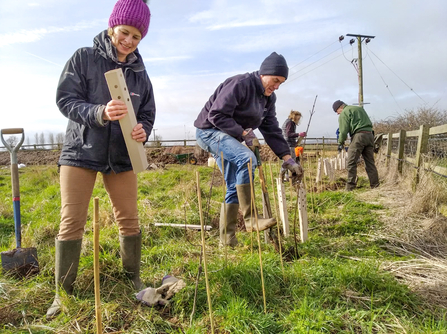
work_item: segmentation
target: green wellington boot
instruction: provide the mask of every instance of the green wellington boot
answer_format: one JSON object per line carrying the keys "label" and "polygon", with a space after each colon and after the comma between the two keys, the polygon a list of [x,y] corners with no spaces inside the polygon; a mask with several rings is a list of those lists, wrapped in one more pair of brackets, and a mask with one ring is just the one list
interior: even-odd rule
{"label": "green wellington boot", "polygon": [[257,225],[255,217],[253,210],[253,216],[251,210],[252,212],[251,199],[252,199],[251,192],[250,184],[242,184],[240,185],[236,185],[236,187],[239,203],[244,219],[247,232],[257,231],[257,227],[259,226],[259,231],[265,230],[271,227],[276,224],[276,220],[273,218],[263,218],[259,215],[257,215],[258,219]]}
{"label": "green wellington boot", "polygon": [[76,240],[61,241],[57,239],[55,241],[56,246],[55,263],[55,274],[56,290],[55,299],[46,314],[47,318],[52,318],[60,312],[61,306],[61,302],[59,294],[60,288],[64,289],[69,294],[73,294],[73,284],[77,276],[82,243],[82,239]]}
{"label": "green wellington boot", "polygon": [[226,245],[231,247],[235,247],[238,243],[235,233],[236,231],[237,217],[239,206],[238,204],[230,203],[232,204],[226,203],[222,203],[221,209],[219,226],[220,232],[220,245],[222,246]]}
{"label": "green wellington boot", "polygon": [[135,289],[139,291],[144,288],[141,282],[140,277],[141,249],[142,237],[141,232],[137,235],[131,236],[125,236],[119,235],[120,245],[120,251],[123,267],[127,273],[128,276],[132,281]]}

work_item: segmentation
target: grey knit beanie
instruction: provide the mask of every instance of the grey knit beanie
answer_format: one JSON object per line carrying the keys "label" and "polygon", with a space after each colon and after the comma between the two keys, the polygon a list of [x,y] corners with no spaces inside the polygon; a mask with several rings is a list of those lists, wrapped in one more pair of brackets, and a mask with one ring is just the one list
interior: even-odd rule
{"label": "grey knit beanie", "polygon": [[344,101],[338,100],[334,102],[332,107],[333,107],[334,112],[338,112],[337,111],[340,107],[342,105],[347,105],[343,102]]}
{"label": "grey knit beanie", "polygon": [[289,70],[287,63],[285,59],[282,55],[275,53],[277,52],[272,52],[262,63],[259,72],[260,75],[268,75],[281,76],[287,79]]}

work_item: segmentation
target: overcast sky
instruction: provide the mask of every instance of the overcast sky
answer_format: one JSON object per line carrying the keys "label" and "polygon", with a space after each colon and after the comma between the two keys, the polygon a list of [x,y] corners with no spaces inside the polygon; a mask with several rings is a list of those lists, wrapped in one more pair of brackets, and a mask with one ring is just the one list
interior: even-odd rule
{"label": "overcast sky", "polygon": [[[155,125],[156,133],[164,139],[191,139],[195,137],[194,120],[215,88],[229,76],[258,70],[262,61],[273,51],[284,55],[290,68],[289,78],[277,92],[277,116],[281,126],[291,109],[302,111],[304,117],[298,131],[306,130],[314,99],[318,95],[308,137],[334,137],[338,126],[336,114],[331,109],[332,103],[339,98],[349,104],[358,103],[358,74],[352,62],[358,55],[358,41],[351,45],[346,33],[376,36],[368,44],[362,43],[365,108],[373,120],[382,120],[419,107],[433,107],[447,111],[447,0],[374,0],[350,1],[320,0],[316,1],[300,0],[241,1],[227,0],[153,0],[148,3],[152,14],[148,34],[138,46],[153,85],[157,109]],[[64,132],[68,120],[58,111],[55,102],[55,93],[60,74],[65,63],[79,47],[92,46],[92,39],[101,31],[107,28],[108,19],[115,1],[95,0],[40,0],[22,1],[0,0],[0,84],[2,95],[1,128],[23,127],[33,143],[34,133]],[[345,35],[345,39],[339,43],[339,35]]]}

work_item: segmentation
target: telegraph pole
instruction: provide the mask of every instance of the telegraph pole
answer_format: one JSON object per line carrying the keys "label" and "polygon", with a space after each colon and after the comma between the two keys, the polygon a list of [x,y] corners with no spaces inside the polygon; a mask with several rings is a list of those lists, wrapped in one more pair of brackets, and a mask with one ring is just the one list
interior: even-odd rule
{"label": "telegraph pole", "polygon": [[362,57],[362,42],[364,39],[366,44],[369,43],[372,38],[375,38],[375,36],[371,36],[355,34],[348,34],[345,36],[350,36],[355,37],[357,38],[358,46],[358,74],[359,90],[358,101],[360,106],[363,106],[363,76]]}

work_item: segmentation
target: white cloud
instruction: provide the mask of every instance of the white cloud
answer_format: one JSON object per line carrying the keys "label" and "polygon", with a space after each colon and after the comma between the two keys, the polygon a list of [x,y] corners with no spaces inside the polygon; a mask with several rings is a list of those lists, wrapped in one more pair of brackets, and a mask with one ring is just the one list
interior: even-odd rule
{"label": "white cloud", "polygon": [[53,27],[34,29],[33,30],[25,29],[16,32],[0,34],[0,41],[1,39],[0,48],[2,48],[15,44],[36,42],[45,38],[51,34],[65,32],[71,32],[84,30],[95,26],[104,20],[97,20],[92,22],[80,22],[76,24],[71,26],[59,27]]}
{"label": "white cloud", "polygon": [[274,21],[270,19],[256,19],[258,20],[253,20],[234,22],[228,22],[220,24],[212,25],[207,27],[208,30],[219,30],[226,29],[239,28],[245,27],[264,26],[280,25],[280,24],[284,23],[280,21]]}
{"label": "white cloud", "polygon": [[146,57],[142,60],[145,62],[151,63],[152,62],[167,62],[183,60],[193,58],[190,56],[171,56],[167,57],[156,57],[146,58]]}

